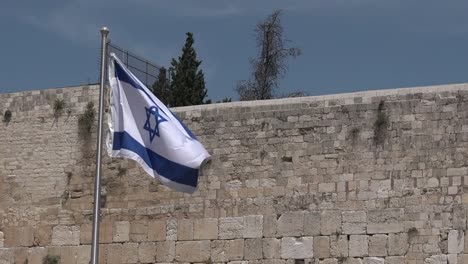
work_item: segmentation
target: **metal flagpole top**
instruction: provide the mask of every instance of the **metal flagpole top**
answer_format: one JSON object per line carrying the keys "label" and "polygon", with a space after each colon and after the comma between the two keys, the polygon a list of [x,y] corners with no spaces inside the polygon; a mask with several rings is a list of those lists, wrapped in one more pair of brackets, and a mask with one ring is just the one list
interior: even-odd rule
{"label": "metal flagpole top", "polygon": [[104,26],[105,27],[102,27],[100,31],[102,35],[107,35],[109,33],[109,29],[108,28]]}

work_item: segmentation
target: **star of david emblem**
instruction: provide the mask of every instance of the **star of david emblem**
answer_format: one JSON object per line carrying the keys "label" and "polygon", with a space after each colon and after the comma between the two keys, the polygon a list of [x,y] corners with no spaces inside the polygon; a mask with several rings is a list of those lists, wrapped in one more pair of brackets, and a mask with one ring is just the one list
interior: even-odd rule
{"label": "star of david emblem", "polygon": [[163,122],[167,121],[159,112],[159,108],[155,106],[153,106],[149,108],[145,107],[146,113],[146,121],[143,128],[149,132],[150,140],[151,144],[153,140],[155,136],[156,136],[160,137],[159,128],[159,124]]}

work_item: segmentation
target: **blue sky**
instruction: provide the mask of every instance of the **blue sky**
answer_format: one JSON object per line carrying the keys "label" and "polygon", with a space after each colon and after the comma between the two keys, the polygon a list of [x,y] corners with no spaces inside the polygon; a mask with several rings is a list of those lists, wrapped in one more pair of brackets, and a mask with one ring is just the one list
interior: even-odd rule
{"label": "blue sky", "polygon": [[237,99],[234,89],[237,81],[248,78],[250,71],[249,58],[256,56],[254,28],[256,24],[277,8],[284,10],[283,23],[285,33],[291,44],[302,49],[303,54],[298,58],[288,61],[289,71],[280,83],[279,94],[299,90],[315,95],[377,89],[468,82],[468,1],[454,0],[447,1],[433,0],[319,0],[286,1],[272,0],[241,1],[209,0],[204,1],[110,0],[64,0],[58,1],[44,0],[38,1],[4,0],[0,5],[0,31],[2,35],[0,42],[0,92],[7,92],[69,86],[96,82],[98,77],[100,36],[99,29],[104,25],[109,27],[112,42],[163,66],[168,66],[171,58],[179,55],[187,31],[193,32],[195,37],[195,47],[201,60],[210,99],[218,100],[226,96]]}

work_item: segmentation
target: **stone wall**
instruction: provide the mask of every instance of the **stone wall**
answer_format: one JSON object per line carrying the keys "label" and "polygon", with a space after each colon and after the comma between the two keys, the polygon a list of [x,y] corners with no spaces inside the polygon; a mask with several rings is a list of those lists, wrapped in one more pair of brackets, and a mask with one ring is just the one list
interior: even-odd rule
{"label": "stone wall", "polygon": [[[191,196],[171,191],[149,177],[133,161],[104,158],[103,171],[103,203],[100,245],[101,263],[184,263],[287,264],[305,263],[324,264],[468,263],[467,211],[468,205],[468,84],[375,91],[348,94],[251,102],[240,102],[179,108],[173,109],[196,134],[212,155],[212,161],[205,168],[199,180],[199,190]],[[45,257],[59,256],[62,263],[88,263],[90,256],[93,184],[95,156],[95,125],[91,134],[84,133],[78,121],[89,101],[97,102],[97,86],[86,86],[5,94],[0,95],[0,111],[11,110],[11,120],[0,124],[0,263],[34,264],[41,263]],[[54,112],[54,101],[61,98],[66,104],[62,111]]]}

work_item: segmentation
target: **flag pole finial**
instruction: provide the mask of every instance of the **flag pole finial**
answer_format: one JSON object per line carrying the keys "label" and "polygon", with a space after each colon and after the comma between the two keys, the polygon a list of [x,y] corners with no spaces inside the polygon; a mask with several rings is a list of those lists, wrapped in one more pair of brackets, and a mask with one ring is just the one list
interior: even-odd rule
{"label": "flag pole finial", "polygon": [[100,31],[103,36],[107,36],[109,32],[109,29],[107,27],[103,26]]}

